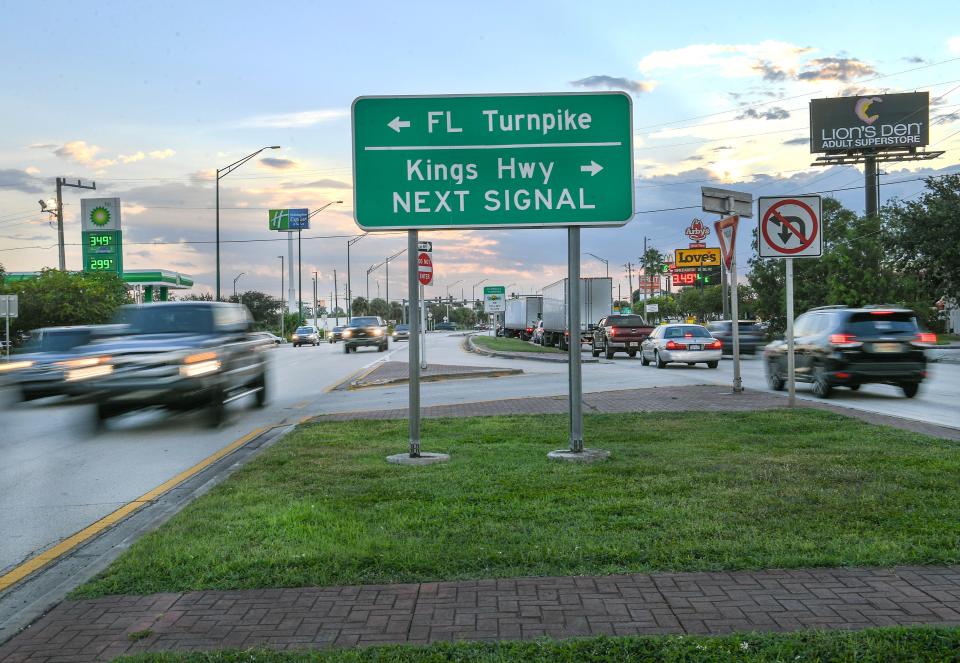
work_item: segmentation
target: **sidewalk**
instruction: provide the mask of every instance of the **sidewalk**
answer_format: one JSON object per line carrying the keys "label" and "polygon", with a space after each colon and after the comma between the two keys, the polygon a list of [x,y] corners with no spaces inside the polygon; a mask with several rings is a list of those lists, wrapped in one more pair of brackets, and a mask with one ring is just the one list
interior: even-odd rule
{"label": "sidewalk", "polygon": [[605,576],[527,578],[392,585],[162,594],[143,597],[120,596],[64,603],[0,649],[0,662],[106,661],[119,654],[145,651],[264,647],[274,649],[349,647],[393,643],[427,643],[443,640],[489,640],[598,635],[685,634],[717,634],[744,631],[788,631],[808,628],[857,629],[879,626],[928,624],[960,625],[960,566],[881,569],[827,569],[744,572],[636,574]]}

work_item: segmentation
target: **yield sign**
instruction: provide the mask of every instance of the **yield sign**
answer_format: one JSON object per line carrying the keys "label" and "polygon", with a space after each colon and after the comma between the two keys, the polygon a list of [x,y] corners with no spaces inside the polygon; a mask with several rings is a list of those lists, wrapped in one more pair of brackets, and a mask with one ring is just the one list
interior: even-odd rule
{"label": "yield sign", "polygon": [[427,286],[432,282],[433,274],[433,264],[429,253],[424,252],[420,252],[418,256],[418,279],[421,285]]}
{"label": "yield sign", "polygon": [[719,240],[723,261],[725,266],[729,270],[731,266],[731,261],[735,252],[735,243],[739,217],[740,216],[734,215],[715,222],[714,224]]}
{"label": "yield sign", "polygon": [[822,253],[822,235],[821,202],[820,196],[797,196],[793,197],[761,197],[758,201],[759,231],[759,256],[766,258],[805,257],[820,257]]}

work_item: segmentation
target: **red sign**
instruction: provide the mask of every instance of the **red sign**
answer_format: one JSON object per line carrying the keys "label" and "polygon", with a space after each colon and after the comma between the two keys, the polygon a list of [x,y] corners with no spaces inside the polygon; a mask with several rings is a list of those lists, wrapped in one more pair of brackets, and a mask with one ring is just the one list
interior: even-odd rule
{"label": "red sign", "polygon": [[432,282],[433,274],[433,264],[429,253],[421,252],[418,256],[418,278],[420,283],[425,286],[430,284]]}
{"label": "red sign", "polygon": [[[694,243],[702,243],[705,238],[711,233],[709,229],[700,219],[695,218],[688,227],[684,231],[685,235]],[[691,246],[691,248],[702,248],[700,247],[695,247]]]}
{"label": "red sign", "polygon": [[677,286],[693,286],[696,282],[696,271],[689,272],[676,272],[672,273],[672,285]]}
{"label": "red sign", "polygon": [[717,232],[720,243],[723,261],[728,270],[731,266],[731,262],[735,252],[735,243],[739,217],[738,214],[716,221],[714,225]]}

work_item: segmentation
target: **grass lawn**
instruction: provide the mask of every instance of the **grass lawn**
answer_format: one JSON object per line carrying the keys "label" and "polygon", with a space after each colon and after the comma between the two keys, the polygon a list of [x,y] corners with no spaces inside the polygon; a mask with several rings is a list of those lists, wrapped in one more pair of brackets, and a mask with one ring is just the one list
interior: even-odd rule
{"label": "grass lawn", "polygon": [[536,345],[516,338],[510,338],[494,337],[482,335],[475,335],[473,338],[474,343],[483,348],[500,351],[540,353],[545,353],[566,354],[565,352],[553,347]]}
{"label": "grass lawn", "polygon": [[557,641],[543,640],[519,642],[480,643],[467,642],[439,643],[428,646],[397,646],[315,652],[276,652],[263,650],[144,654],[116,659],[118,663],[287,663],[315,661],[319,663],[425,663],[451,662],[468,663],[574,661],[621,663],[627,661],[649,661],[685,663],[789,663],[816,661],[872,663],[956,661],[960,647],[960,628],[913,627],[909,628],[885,628],[854,632],[836,631],[808,631],[796,633],[752,634],[721,636],[676,636],[598,637]]}
{"label": "grass lawn", "polygon": [[938,334],[937,337],[938,344],[942,345],[946,345],[955,342],[960,341],[960,335],[952,334],[948,334]]}
{"label": "grass lawn", "polygon": [[524,576],[598,574],[668,570],[720,570],[859,565],[952,564],[960,562],[960,445],[808,408],[747,413],[645,413],[586,416],[587,445],[612,451],[610,462],[587,465],[548,461],[546,452],[567,445],[567,417],[560,415],[435,419],[423,421],[423,448],[453,454],[450,463],[423,467],[389,465],[384,457],[407,448],[407,421],[361,421],[304,425],[136,544],[102,574],[74,592],[74,597],[212,589],[311,586]]}

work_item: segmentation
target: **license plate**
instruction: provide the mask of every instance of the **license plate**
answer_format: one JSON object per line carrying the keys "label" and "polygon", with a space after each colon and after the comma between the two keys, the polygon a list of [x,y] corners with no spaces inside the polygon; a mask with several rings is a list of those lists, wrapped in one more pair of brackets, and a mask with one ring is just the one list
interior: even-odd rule
{"label": "license plate", "polygon": [[896,353],[901,351],[901,344],[897,343],[874,343],[873,348],[874,352],[881,353]]}
{"label": "license plate", "polygon": [[638,345],[638,343],[636,342],[630,342],[629,341],[628,346],[634,347]]}
{"label": "license plate", "polygon": [[691,350],[699,350],[701,349],[701,345],[695,344],[694,345],[690,345],[689,348]]}

